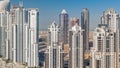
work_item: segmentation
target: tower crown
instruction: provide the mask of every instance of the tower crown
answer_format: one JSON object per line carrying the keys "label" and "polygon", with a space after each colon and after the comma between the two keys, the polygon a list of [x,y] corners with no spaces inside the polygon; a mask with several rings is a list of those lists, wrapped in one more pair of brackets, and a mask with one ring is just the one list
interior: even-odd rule
{"label": "tower crown", "polygon": [[64,8],[61,13],[62,14],[67,14],[66,10]]}

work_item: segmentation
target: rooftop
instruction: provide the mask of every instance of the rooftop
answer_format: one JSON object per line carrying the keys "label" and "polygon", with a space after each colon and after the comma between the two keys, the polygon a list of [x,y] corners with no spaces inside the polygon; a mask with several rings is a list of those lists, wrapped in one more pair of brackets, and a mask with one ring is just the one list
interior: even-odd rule
{"label": "rooftop", "polygon": [[62,14],[66,14],[67,13],[65,9],[63,9],[61,13]]}

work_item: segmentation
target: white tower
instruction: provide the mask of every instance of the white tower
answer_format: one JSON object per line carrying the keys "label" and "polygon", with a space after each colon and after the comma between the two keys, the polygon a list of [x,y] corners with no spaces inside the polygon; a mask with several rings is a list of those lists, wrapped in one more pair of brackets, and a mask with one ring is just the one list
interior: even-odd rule
{"label": "white tower", "polygon": [[118,41],[116,39],[120,40],[117,38],[117,33],[113,33],[115,32],[111,31],[111,27],[110,29],[109,26],[105,24],[100,24],[98,28],[95,29],[93,37],[93,42],[94,40],[93,44],[93,48],[91,50],[91,62],[92,60],[91,64],[92,62],[91,68],[117,68],[117,64],[118,56],[117,58],[118,53],[117,55],[117,49],[116,49],[118,46]]}
{"label": "white tower", "polygon": [[[28,38],[29,36],[28,41],[28,45],[29,43],[28,47],[29,51],[28,49],[28,66],[31,67],[35,67],[39,65],[39,61],[38,50],[38,36],[39,26],[38,28],[39,24],[39,10],[34,8],[32,9],[33,8],[29,9],[28,10],[28,29],[29,27],[28,33],[29,31]],[[26,29],[27,31],[27,26]],[[27,45],[26,46],[27,48]]]}
{"label": "white tower", "polygon": [[62,46],[60,45],[59,38],[60,28],[58,26],[54,21],[50,26],[49,28],[48,41],[48,46],[46,52],[45,66],[45,68],[63,68],[62,62],[63,64],[62,59],[63,61],[62,54]]}
{"label": "white tower", "polygon": [[8,44],[8,30],[9,16],[9,12],[5,10],[1,10],[0,13],[0,40],[1,38],[0,43],[0,55],[5,58],[8,59],[8,47],[9,49]]}
{"label": "white tower", "polygon": [[116,32],[118,28],[119,18],[120,20],[119,14],[112,8],[109,9],[103,12],[103,16],[101,18],[101,24],[108,24],[109,28],[114,32]]}
{"label": "white tower", "polygon": [[78,26],[77,22],[72,28],[69,33],[69,35],[70,39],[69,37],[70,42],[69,40],[70,48],[70,57],[69,64],[69,68],[83,68],[84,64],[83,63],[83,58],[84,60],[83,55],[83,31],[80,26]]}

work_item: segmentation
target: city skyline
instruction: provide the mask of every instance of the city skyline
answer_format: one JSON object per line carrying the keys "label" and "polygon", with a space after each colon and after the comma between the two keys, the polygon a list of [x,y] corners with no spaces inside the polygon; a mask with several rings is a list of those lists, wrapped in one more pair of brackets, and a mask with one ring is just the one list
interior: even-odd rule
{"label": "city skyline", "polygon": [[[81,0],[77,1],[79,0],[75,1],[73,0],[69,1],[69,2],[68,4],[68,0],[57,0],[57,2],[54,0],[33,0],[35,1],[29,0],[29,3],[27,0],[23,0],[24,5],[26,8],[33,7],[33,8],[36,7],[40,9],[40,15],[41,13],[40,20],[40,29],[46,29],[46,31],[49,25],[50,25],[53,20],[55,20],[58,24],[59,22],[59,13],[63,10],[61,9],[66,9],[67,13],[68,11],[69,17],[69,22],[70,24],[70,19],[74,17],[76,17],[80,19],[80,15],[83,8],[88,8],[90,12],[90,30],[95,30],[93,29],[98,26],[96,25],[100,23],[100,18],[103,11],[108,9],[109,8],[115,8],[113,9],[117,10],[118,13],[120,13],[120,10],[118,6],[120,5],[119,3],[120,1],[106,0],[99,0],[101,1],[95,0],[90,1],[86,0]],[[11,0],[11,3],[19,3],[20,0]]]}
{"label": "city skyline", "polygon": [[[85,1],[62,0],[58,0],[57,2],[54,0],[49,1],[47,0],[42,1],[34,0],[35,1],[29,0],[29,2],[26,0],[0,0],[0,54],[0,67],[3,68],[120,68],[120,15],[119,11],[120,9],[117,9],[120,1],[112,1],[104,0],[106,1],[101,0],[101,1],[94,0],[90,1],[84,0]],[[17,64],[17,66],[14,67],[14,64]],[[90,35],[91,33],[92,31],[92,35]],[[12,64],[9,66],[7,65]],[[21,66],[19,66],[20,63]],[[112,8],[110,7],[113,6]]]}

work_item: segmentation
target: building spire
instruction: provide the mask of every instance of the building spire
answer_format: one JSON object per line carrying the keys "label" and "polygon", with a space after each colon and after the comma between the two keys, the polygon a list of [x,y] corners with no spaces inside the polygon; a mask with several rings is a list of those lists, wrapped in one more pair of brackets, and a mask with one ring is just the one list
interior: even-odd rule
{"label": "building spire", "polygon": [[65,9],[63,9],[61,13],[62,14],[66,14],[67,13]]}

